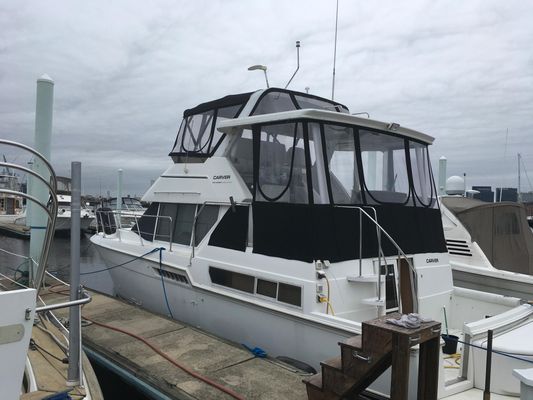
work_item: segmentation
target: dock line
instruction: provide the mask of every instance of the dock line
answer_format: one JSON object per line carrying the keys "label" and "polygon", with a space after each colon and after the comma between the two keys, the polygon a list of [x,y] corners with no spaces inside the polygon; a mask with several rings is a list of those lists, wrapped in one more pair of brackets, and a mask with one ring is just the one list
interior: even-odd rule
{"label": "dock line", "polygon": [[106,271],[125,265],[134,261],[138,259],[140,259],[148,255],[157,252],[155,251],[160,251],[166,249],[162,247],[158,247],[151,250],[150,251],[139,256],[137,256],[126,262],[109,267],[94,271],[80,273],[80,275],[88,275]]}
{"label": "dock line", "polygon": [[237,400],[246,400],[242,396],[230,389],[210,379],[172,359],[172,358],[144,338],[129,331],[99,322],[82,315],[82,318],[96,325],[125,334],[138,340],[143,343],[159,355],[175,366],[197,379],[202,381],[207,384],[216,388]]}

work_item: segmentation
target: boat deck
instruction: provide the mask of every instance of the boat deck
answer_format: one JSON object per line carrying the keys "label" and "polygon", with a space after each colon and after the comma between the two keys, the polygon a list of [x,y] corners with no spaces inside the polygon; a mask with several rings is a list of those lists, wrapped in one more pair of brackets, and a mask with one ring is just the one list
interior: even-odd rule
{"label": "boat deck", "polygon": [[[83,307],[82,314],[87,322],[82,329],[84,345],[90,354],[94,353],[112,364],[126,374],[139,380],[154,393],[174,399],[230,399],[231,397],[218,389],[190,375],[172,364],[140,340],[120,332],[114,331],[99,324],[120,328],[143,338],[166,354],[173,360],[234,391],[246,399],[307,399],[306,389],[302,379],[309,374],[274,360],[258,358],[240,345],[223,340],[193,327],[141,309],[118,299],[92,292],[93,301]],[[43,294],[43,299],[49,304],[66,300],[64,295],[49,292]],[[67,317],[67,311],[58,310],[55,315]]]}

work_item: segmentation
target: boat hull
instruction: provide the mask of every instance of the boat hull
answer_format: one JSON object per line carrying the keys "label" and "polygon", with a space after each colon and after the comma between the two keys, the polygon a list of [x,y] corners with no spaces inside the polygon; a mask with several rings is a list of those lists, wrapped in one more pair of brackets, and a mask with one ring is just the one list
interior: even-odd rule
{"label": "boat hull", "polygon": [[[115,293],[119,296],[148,310],[170,316],[169,307],[174,319],[184,322],[234,342],[241,343],[251,348],[260,347],[272,356],[287,356],[311,365],[318,370],[321,362],[339,353],[338,342],[359,332],[341,329],[239,300],[200,288],[168,280],[164,281],[166,300],[161,279],[153,270],[159,268],[159,263],[142,258],[109,271],[113,280]],[[96,247],[107,265],[112,266],[132,260],[132,256],[101,246]]]}

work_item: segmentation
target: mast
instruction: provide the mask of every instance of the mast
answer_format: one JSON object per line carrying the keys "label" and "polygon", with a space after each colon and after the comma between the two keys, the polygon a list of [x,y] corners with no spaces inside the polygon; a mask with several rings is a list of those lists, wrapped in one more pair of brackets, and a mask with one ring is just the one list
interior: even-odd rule
{"label": "mast", "polygon": [[519,153],[517,153],[517,160],[518,178],[518,186],[517,190],[518,192],[517,201],[520,202],[522,201],[521,196],[521,170],[520,166],[521,160],[521,154]]}

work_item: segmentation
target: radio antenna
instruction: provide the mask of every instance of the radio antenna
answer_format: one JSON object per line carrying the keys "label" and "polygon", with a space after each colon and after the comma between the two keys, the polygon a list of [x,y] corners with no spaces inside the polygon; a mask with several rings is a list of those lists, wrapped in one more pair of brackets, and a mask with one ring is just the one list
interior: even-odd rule
{"label": "radio antenna", "polygon": [[337,0],[336,5],[336,16],[335,29],[334,50],[333,70],[332,77],[332,94],[331,99],[334,100],[335,82],[335,74],[336,60],[337,42],[338,22],[338,16],[339,0]]}
{"label": "radio antenna", "polygon": [[296,41],[297,59],[297,67],[295,71],[289,80],[285,87],[286,90],[287,88],[291,82],[298,71],[299,69],[299,57],[300,41]]}

